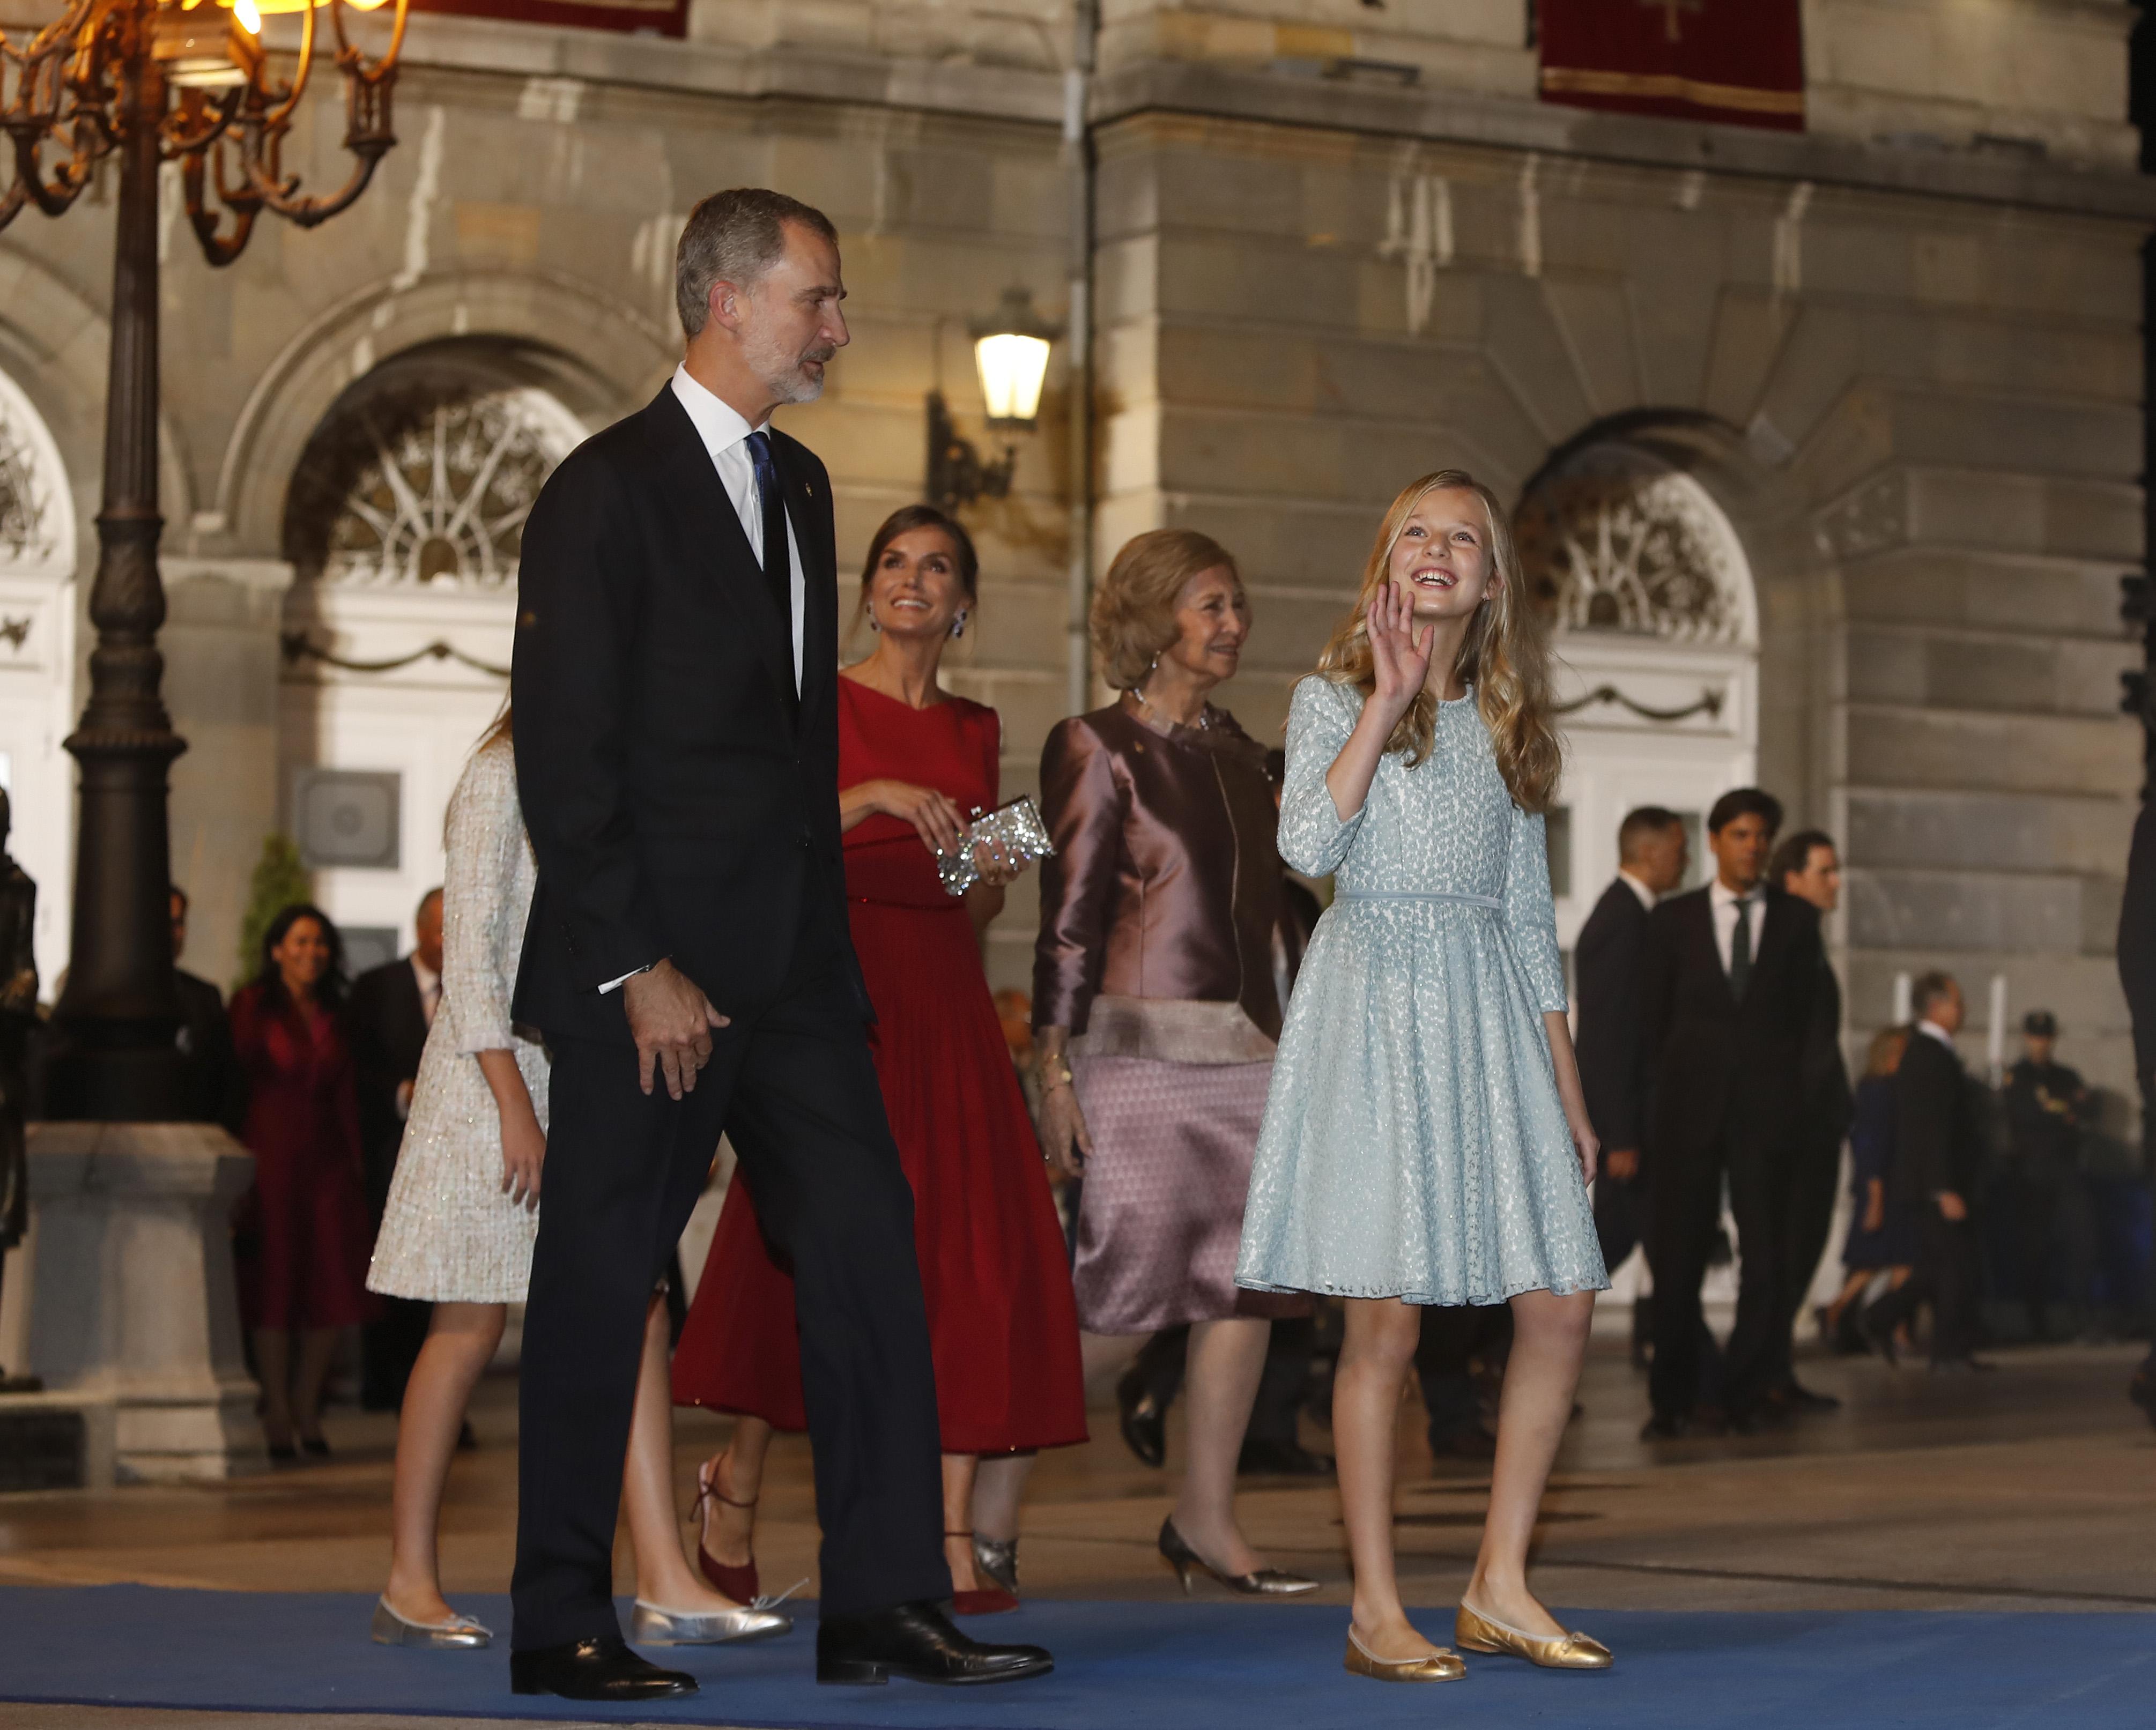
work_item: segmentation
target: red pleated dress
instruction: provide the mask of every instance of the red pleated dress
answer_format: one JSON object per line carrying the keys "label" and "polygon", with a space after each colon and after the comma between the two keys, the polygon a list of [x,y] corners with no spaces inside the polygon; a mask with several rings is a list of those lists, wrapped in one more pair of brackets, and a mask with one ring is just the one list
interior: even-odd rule
{"label": "red pleated dress", "polygon": [[[988,1454],[1077,1443],[1086,1438],[1077,1321],[1064,1245],[1034,1130],[1010,1061],[963,902],[942,891],[932,856],[908,823],[876,814],[844,838],[851,933],[878,1019],[871,1029],[874,1056],[893,1134],[914,1194],[917,1249],[931,1332],[944,1451]],[[783,1430],[806,1429],[792,1281],[766,1250],[747,1183],[736,1173],[673,1363],[675,1401],[761,1417]],[[994,710],[955,697],[920,711],[843,677],[839,681],[840,786],[885,778],[937,788],[967,811],[996,804],[1000,726]]]}

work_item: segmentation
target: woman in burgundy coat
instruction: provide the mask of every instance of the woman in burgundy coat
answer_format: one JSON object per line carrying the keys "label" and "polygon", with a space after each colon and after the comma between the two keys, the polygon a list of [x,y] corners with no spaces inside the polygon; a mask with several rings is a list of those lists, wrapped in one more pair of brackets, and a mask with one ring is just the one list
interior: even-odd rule
{"label": "woman in burgundy coat", "polygon": [[248,1078],[249,1097],[242,1138],[256,1158],[255,1183],[242,1202],[238,1244],[243,1310],[253,1335],[266,1442],[273,1460],[329,1453],[320,1428],[320,1404],[339,1329],[362,1322],[370,1305],[364,1283],[370,1248],[351,1042],[344,1021],[341,939],[326,913],[299,904],[280,911],[264,933],[259,976],[234,996],[229,1014],[236,1055]]}

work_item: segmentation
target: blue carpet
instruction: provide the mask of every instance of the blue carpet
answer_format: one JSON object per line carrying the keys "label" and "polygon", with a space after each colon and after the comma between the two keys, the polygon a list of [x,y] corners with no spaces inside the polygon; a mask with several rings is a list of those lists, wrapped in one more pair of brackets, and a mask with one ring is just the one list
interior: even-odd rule
{"label": "blue carpet", "polygon": [[[242,1594],[120,1587],[0,1589],[0,1700],[244,1711],[328,1712],[545,1719],[615,1717],[792,1730],[1257,1730],[1441,1725],[1447,1730],[1489,1730],[1525,1724],[1583,1730],[1822,1730],[1823,1726],[1928,1730],[2143,1730],[2156,1720],[2156,1617],[2138,1614],[1583,1612],[1573,1616],[1619,1654],[1610,1672],[1568,1675],[1471,1655],[1466,1681],[1433,1687],[1388,1686],[1348,1676],[1341,1668],[1345,1610],[1323,1606],[1040,1601],[975,1629],[1050,1645],[1059,1666],[1047,1680],[981,1690],[818,1687],[812,1681],[814,1606],[784,1640],[733,1649],[681,1648],[652,1655],[696,1673],[704,1686],[697,1698],[628,1712],[509,1693],[506,1651],[433,1653],[375,1647],[365,1638],[371,1600],[359,1595]],[[506,1599],[459,1599],[459,1604],[500,1631],[509,1625]],[[1423,1612],[1417,1620],[1435,1639],[1449,1639],[1450,1616]]]}

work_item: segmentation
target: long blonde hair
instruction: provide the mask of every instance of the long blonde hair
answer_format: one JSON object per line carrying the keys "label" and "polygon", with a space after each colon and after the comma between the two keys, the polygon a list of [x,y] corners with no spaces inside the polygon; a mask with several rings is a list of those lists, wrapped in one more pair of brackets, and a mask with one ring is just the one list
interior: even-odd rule
{"label": "long blonde hair", "polygon": [[[1562,767],[1562,747],[1552,719],[1547,642],[1541,619],[1529,602],[1507,521],[1491,491],[1463,470],[1446,469],[1425,475],[1403,489],[1389,508],[1373,544],[1354,607],[1336,628],[1319,660],[1318,670],[1337,683],[1355,685],[1368,697],[1374,689],[1374,665],[1367,628],[1367,609],[1379,585],[1388,580],[1390,553],[1415,507],[1430,491],[1457,489],[1476,495],[1486,514],[1490,574],[1496,586],[1478,607],[1460,649],[1457,670],[1473,690],[1481,718],[1491,738],[1497,767],[1515,803],[1527,813],[1545,813],[1552,805]],[[1410,767],[1424,761],[1434,747],[1438,699],[1426,681],[1388,740],[1387,751],[1405,752]]]}

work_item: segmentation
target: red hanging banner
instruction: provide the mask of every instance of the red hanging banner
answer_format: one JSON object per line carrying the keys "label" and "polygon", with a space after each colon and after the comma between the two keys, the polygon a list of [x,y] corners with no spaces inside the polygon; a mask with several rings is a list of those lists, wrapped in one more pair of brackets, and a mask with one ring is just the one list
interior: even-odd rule
{"label": "red hanging banner", "polygon": [[408,11],[480,17],[552,27],[587,28],[682,39],[686,33],[688,0],[408,0]]}
{"label": "red hanging banner", "polygon": [[1545,100],[1587,107],[1796,131],[1804,129],[1804,74],[1799,0],[1538,0],[1542,95]]}

